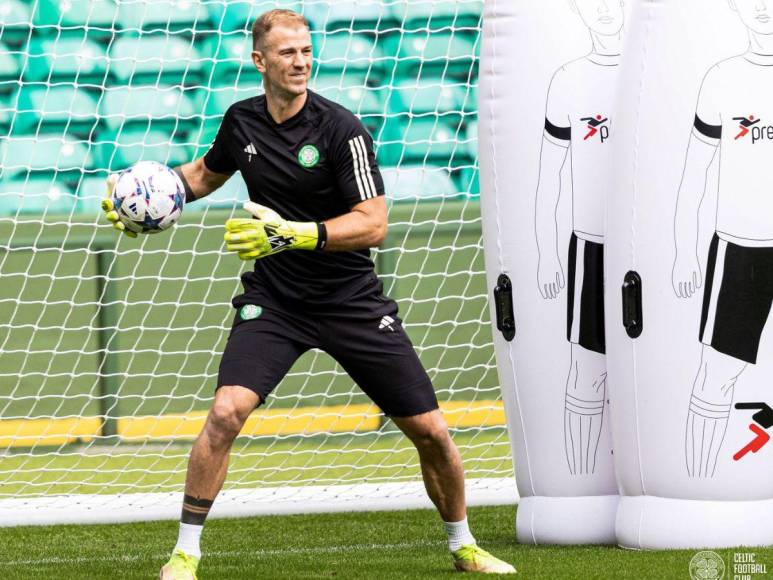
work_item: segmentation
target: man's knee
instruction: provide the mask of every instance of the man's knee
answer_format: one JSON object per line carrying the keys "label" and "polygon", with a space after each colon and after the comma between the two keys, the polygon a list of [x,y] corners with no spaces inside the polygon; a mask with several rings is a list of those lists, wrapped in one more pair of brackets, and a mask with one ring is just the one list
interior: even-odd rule
{"label": "man's knee", "polygon": [[406,434],[417,447],[421,449],[429,449],[445,447],[451,443],[448,427],[442,415],[439,411],[434,411],[423,415],[397,420],[403,430]]}
{"label": "man's knee", "polygon": [[230,444],[239,433],[254,406],[235,397],[227,396],[216,396],[208,416],[205,428],[210,439],[219,444]]}

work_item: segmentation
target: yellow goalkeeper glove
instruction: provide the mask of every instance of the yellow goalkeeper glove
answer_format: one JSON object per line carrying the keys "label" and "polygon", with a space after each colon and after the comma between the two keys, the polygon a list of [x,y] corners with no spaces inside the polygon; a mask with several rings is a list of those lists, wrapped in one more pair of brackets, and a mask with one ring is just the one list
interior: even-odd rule
{"label": "yellow goalkeeper glove", "polygon": [[114,228],[122,232],[129,237],[133,238],[137,238],[137,233],[128,230],[124,224],[120,220],[118,214],[115,210],[114,205],[112,200],[112,196],[115,185],[119,178],[118,174],[111,174],[107,179],[107,197],[101,201],[101,208],[105,214],[106,219],[111,223]]}
{"label": "yellow goalkeeper glove", "polygon": [[256,219],[230,219],[225,223],[226,232],[224,237],[227,250],[236,252],[242,260],[259,259],[286,250],[315,250],[322,249],[326,242],[326,231],[324,223],[287,221],[270,208],[249,201],[244,203],[244,209],[253,215]]}

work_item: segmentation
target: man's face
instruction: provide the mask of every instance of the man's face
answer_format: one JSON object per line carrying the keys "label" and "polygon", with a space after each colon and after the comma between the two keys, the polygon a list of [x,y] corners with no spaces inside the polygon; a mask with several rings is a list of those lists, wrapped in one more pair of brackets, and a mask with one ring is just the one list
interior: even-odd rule
{"label": "man's face", "polygon": [[263,46],[252,52],[253,63],[264,78],[264,84],[269,84],[274,88],[290,95],[299,95],[305,93],[311,73],[312,63],[312,50],[310,33],[309,29],[303,26],[291,26],[277,25],[268,32],[264,39]]}
{"label": "man's face", "polygon": [[766,35],[773,34],[773,16],[770,9],[771,0],[730,0],[730,7],[737,11],[744,25],[755,33]]}
{"label": "man's face", "polygon": [[619,34],[623,27],[624,19],[623,2],[620,0],[574,0],[574,7],[587,27],[592,31],[603,36],[611,36]]}

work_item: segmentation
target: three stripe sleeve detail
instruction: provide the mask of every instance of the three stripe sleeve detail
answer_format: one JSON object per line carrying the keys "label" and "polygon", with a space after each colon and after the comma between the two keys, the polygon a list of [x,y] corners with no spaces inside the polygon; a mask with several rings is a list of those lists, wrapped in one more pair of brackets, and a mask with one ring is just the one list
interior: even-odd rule
{"label": "three stripe sleeve detail", "polygon": [[377,190],[372,175],[369,163],[367,149],[362,134],[347,141],[352,155],[354,174],[360,196],[363,201],[377,196]]}

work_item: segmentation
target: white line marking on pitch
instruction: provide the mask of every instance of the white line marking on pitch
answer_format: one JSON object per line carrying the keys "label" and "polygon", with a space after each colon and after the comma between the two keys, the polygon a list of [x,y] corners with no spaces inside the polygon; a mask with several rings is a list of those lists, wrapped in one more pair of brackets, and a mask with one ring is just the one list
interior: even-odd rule
{"label": "white line marking on pitch", "polygon": [[[442,540],[423,540],[423,541],[399,543],[395,544],[359,544],[344,546],[336,546],[301,548],[271,549],[265,550],[204,552],[202,556],[208,559],[219,558],[229,558],[247,556],[273,556],[311,554],[336,553],[351,551],[387,550],[438,546],[447,544]],[[75,564],[91,562],[131,562],[143,560],[161,560],[168,557],[168,553],[153,555],[126,555],[115,557],[89,557],[63,558],[55,557],[36,559],[0,561],[0,566],[18,566],[60,564]]]}

